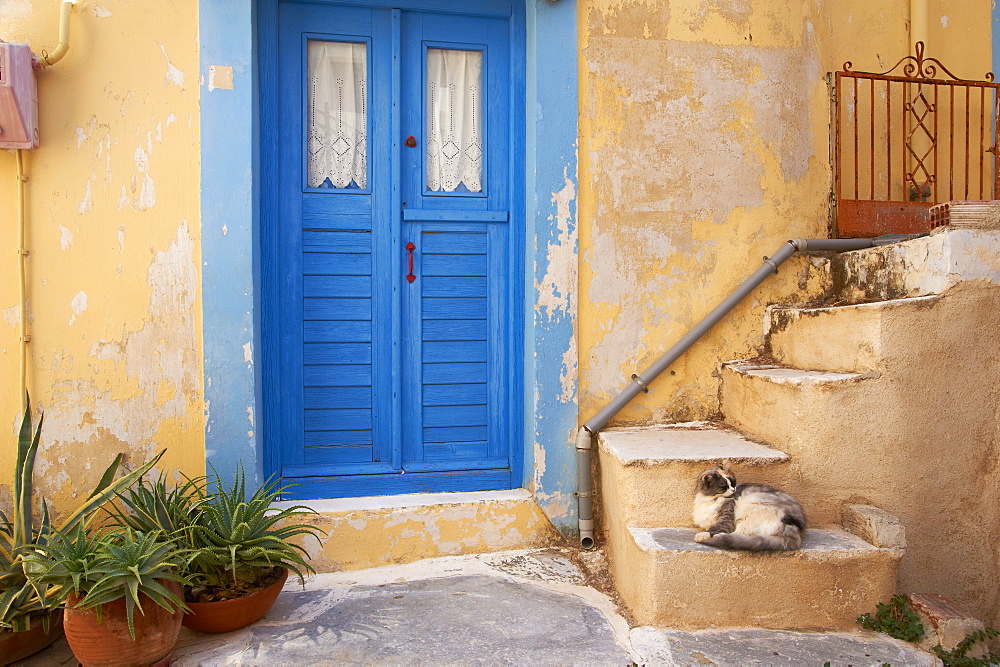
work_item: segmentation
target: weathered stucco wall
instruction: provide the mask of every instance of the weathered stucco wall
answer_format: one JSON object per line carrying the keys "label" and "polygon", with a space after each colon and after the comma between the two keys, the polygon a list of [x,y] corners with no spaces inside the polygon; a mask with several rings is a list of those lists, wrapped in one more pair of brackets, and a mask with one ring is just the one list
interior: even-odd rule
{"label": "weathered stucco wall", "polygon": [[[908,48],[909,2],[750,2],[743,0],[585,0],[578,3],[580,31],[580,405],[583,420],[589,417],[697,322],[782,243],[790,237],[823,238],[829,234],[828,197],[830,184],[829,93],[824,77],[850,59],[858,70],[886,69],[913,50]],[[717,379],[712,375],[719,360],[753,355],[761,342],[758,325],[765,304],[800,300],[821,286],[801,262],[770,281],[731,314],[618,417],[619,424],[704,418],[718,411]],[[957,73],[979,77],[990,67],[989,3],[955,1],[930,3],[929,50]]]}
{"label": "weathered stucco wall", "polygon": [[[27,176],[28,317],[30,330],[28,387],[35,407],[46,415],[35,480],[57,508],[67,508],[71,496],[89,492],[116,452],[128,452],[128,462],[139,463],[161,448],[169,449],[162,466],[200,475],[204,470],[204,424],[202,398],[199,238],[197,3],[140,3],[117,0],[81,0],[72,14],[70,49],[64,60],[38,74],[41,147],[25,154]],[[0,409],[5,444],[0,447],[0,493],[8,494],[20,404],[18,393],[18,324],[15,156],[0,151],[0,247],[10,250],[0,257],[0,377],[4,378]],[[0,40],[29,43],[35,53],[55,48],[59,3],[46,0],[8,0],[0,3]]]}

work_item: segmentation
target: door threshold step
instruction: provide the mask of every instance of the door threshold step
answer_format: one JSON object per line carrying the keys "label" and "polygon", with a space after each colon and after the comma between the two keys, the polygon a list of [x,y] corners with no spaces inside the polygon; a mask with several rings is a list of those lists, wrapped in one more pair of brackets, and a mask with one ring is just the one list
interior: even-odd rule
{"label": "door threshold step", "polygon": [[514,489],[512,490],[457,492],[425,493],[308,500],[288,500],[275,503],[275,507],[289,507],[295,505],[306,505],[320,514],[337,512],[382,510],[387,509],[403,509],[433,506],[520,501],[529,501],[533,498],[527,489]]}
{"label": "door threshold step", "polygon": [[309,539],[302,541],[317,572],[335,572],[407,563],[432,557],[485,553],[504,550],[548,546],[560,541],[560,535],[542,511],[529,491],[521,489],[503,491],[436,493],[332,499],[283,501],[275,505],[281,508],[304,504],[318,514],[299,520],[319,527],[327,535],[320,541]]}

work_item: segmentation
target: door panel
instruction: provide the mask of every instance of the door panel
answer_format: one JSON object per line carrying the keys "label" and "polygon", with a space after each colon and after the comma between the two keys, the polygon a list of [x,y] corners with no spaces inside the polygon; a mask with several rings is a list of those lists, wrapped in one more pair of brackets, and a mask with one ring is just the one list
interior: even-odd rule
{"label": "door panel", "polygon": [[[511,322],[516,320],[510,280],[511,172],[511,18],[488,18],[371,7],[365,8],[288,2],[278,4],[276,102],[277,180],[273,241],[276,263],[265,269],[263,289],[280,303],[281,321],[266,324],[275,371],[268,388],[269,447],[278,447],[278,473],[296,485],[290,497],[328,497],[438,491],[501,489],[518,485],[511,423],[519,420],[511,406],[520,375],[511,371]],[[428,176],[428,139],[436,145],[435,176]],[[459,126],[459,134],[441,133],[442,122]]]}

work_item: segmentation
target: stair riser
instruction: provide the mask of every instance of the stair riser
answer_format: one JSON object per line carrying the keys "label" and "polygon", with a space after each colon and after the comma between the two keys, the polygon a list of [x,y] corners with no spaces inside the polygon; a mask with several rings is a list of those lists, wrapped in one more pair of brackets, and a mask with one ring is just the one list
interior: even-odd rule
{"label": "stair riser", "polygon": [[[790,493],[802,503],[811,525],[832,525],[840,522],[840,506],[849,499],[874,500],[884,495],[885,480],[898,473],[901,461],[880,456],[881,449],[876,442],[870,447],[846,446],[845,439],[857,440],[857,433],[869,433],[878,441],[880,415],[872,410],[878,393],[885,390],[888,382],[885,378],[870,378],[859,381],[800,387],[773,383],[763,378],[748,376],[724,367],[722,377],[722,408],[728,422],[739,428],[750,437],[779,446],[792,457],[789,465],[774,469],[766,482]],[[740,467],[734,469],[740,479]],[[865,451],[869,456],[858,458]]]}
{"label": "stair riser", "polygon": [[832,629],[855,629],[858,615],[874,609],[876,604],[889,599],[895,592],[898,552],[872,549],[863,555],[819,560],[791,554],[746,555],[719,551],[714,553],[678,552],[667,554],[649,554],[633,543],[626,545],[625,561],[616,558],[616,583],[635,624],[690,629],[713,627],[757,627],[773,629],[817,628]]}
{"label": "stair riser", "polygon": [[883,366],[888,360],[907,355],[913,347],[912,333],[933,326],[938,315],[934,308],[941,298],[933,296],[895,301],[817,309],[770,308],[766,314],[767,349],[778,363],[793,367],[824,371],[869,371]]}
{"label": "stair riser", "polygon": [[986,279],[994,283],[1000,283],[1000,264],[995,259],[1000,256],[1000,236],[995,232],[972,230],[951,230],[946,233],[941,233],[900,243],[836,255],[832,261],[833,293],[839,298],[855,303],[863,301],[896,299],[942,293],[964,280]]}
{"label": "stair riser", "polygon": [[[697,479],[709,467],[723,462],[723,459],[696,461],[674,461],[650,466],[641,464],[623,465],[602,448],[599,454],[600,460],[602,500],[608,517],[627,525],[664,526],[692,526],[692,507]],[[780,470],[786,463],[751,464],[742,459],[727,459],[740,473],[739,482],[770,483],[781,475]]]}
{"label": "stair riser", "polygon": [[761,377],[740,373],[725,365],[722,370],[721,406],[727,422],[741,430],[750,438],[777,446],[794,458],[797,451],[809,446],[814,437],[810,432],[812,428],[842,430],[842,425],[854,422],[857,416],[869,412],[885,382],[882,378],[872,377],[828,383],[807,383],[803,384],[777,383]]}

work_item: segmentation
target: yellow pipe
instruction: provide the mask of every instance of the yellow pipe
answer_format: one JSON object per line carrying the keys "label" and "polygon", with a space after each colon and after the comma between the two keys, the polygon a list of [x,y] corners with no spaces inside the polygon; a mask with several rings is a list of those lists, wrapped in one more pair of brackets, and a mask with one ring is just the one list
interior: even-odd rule
{"label": "yellow pipe", "polygon": [[917,42],[923,42],[925,47],[925,52],[928,45],[928,21],[929,9],[928,0],[910,0],[910,30],[908,51],[912,50]]}
{"label": "yellow pipe", "polygon": [[58,43],[54,50],[50,53],[43,52],[37,63],[42,67],[51,66],[60,60],[65,55],[69,48],[70,24],[70,14],[73,6],[77,0],[64,0],[61,6],[59,24]]}
{"label": "yellow pipe", "polygon": [[20,386],[20,400],[25,400],[26,409],[27,383],[27,344],[30,339],[27,329],[27,297],[26,274],[26,260],[28,252],[26,248],[25,237],[26,232],[25,193],[24,185],[27,179],[24,173],[24,163],[21,149],[17,149],[15,153],[17,188],[18,216],[18,236],[17,247],[19,271],[19,282],[20,348],[20,365],[19,370]]}

